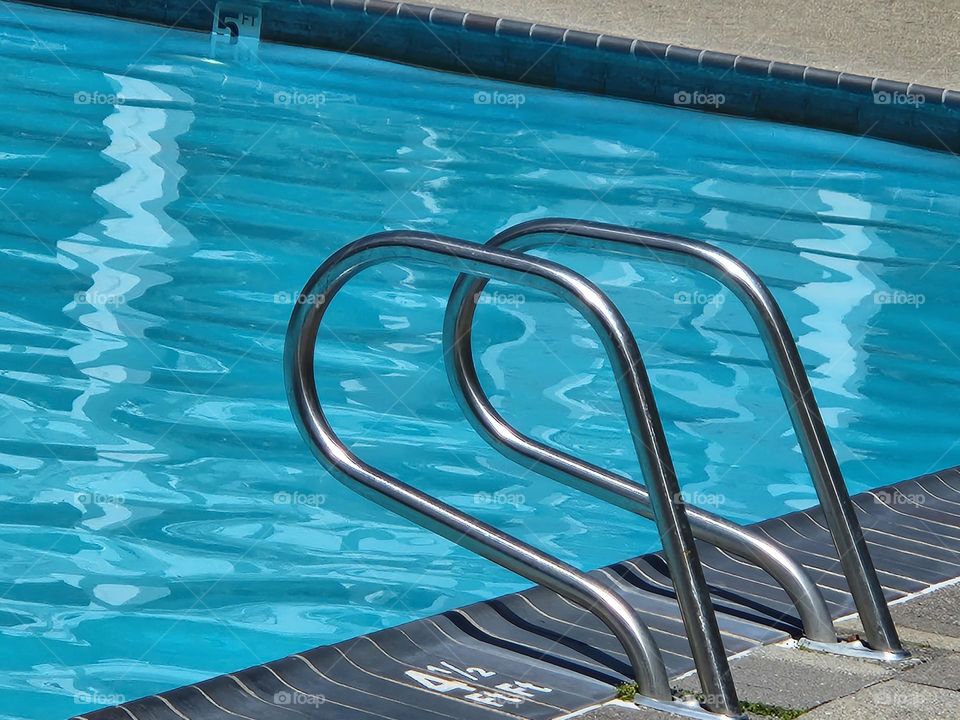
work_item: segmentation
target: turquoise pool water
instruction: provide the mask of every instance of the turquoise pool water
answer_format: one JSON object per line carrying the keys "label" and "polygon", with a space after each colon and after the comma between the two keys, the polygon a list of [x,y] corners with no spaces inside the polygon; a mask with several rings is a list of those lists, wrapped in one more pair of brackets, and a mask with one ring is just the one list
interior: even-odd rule
{"label": "turquoise pool water", "polygon": [[[549,214],[581,217],[685,234],[714,242],[749,262],[771,284],[795,332],[853,492],[959,463],[958,429],[960,164],[951,156],[846,136],[484,81],[329,53],[272,45],[237,60],[200,35],[5,4],[0,10],[3,103],[0,121],[0,718],[56,718],[146,694],[523,587],[521,580],[394,517],[340,487],[315,464],[294,428],[285,403],[280,360],[290,298],[327,254],[353,238],[384,229],[432,230],[480,242],[508,224]],[[655,548],[653,525],[511,466],[473,436],[450,397],[441,365],[439,327],[452,275],[420,266],[394,266],[362,274],[335,303],[319,354],[319,382],[333,422],[364,458],[584,568],[596,566]],[[708,280],[655,265],[551,251],[601,284],[624,308],[644,351],[683,483],[692,501],[743,522],[809,506],[816,500],[757,337],[744,311]],[[590,328],[566,308],[539,294],[500,284],[480,311],[476,345],[485,383],[505,415],[526,431],[625,473],[637,475],[611,374]]]}

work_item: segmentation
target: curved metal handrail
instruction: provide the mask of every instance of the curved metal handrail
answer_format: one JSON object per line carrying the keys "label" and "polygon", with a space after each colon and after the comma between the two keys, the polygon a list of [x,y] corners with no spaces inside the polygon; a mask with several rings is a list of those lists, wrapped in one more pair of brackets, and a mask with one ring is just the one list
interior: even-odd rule
{"label": "curved metal handrail", "polygon": [[[505,420],[493,407],[481,386],[472,354],[471,333],[475,307],[474,283],[458,281],[449,299],[444,331],[445,359],[452,389],[465,415],[477,431],[489,444],[506,457],[546,476],[647,518],[653,517],[649,493],[643,485],[551,447],[523,434]],[[838,643],[829,609],[819,588],[804,568],[777,545],[759,534],[692,505],[687,505],[687,514],[696,537],[753,563],[768,572],[787,593],[797,609],[807,639],[820,643]]]}
{"label": "curved metal handrail", "polygon": [[[645,255],[675,265],[703,272],[725,285],[743,302],[756,324],[769,355],[808,468],[811,475],[846,578],[865,631],[867,645],[882,659],[896,661],[909,655],[901,645],[835,455],[795,343],[778,304],[760,278],[734,256],[706,243],[664,234],[593,222],[551,218],[520,223],[494,236],[486,246],[523,252],[547,244],[541,235],[554,235],[551,245],[564,244],[577,248],[592,247],[633,257]],[[632,482],[534,441],[513,429],[491,406],[480,385],[473,362],[470,335],[476,304],[487,280],[459,276],[446,311],[445,332],[447,367],[456,396],[477,430],[502,453],[529,466],[540,465],[553,477],[646,516],[648,497]],[[810,640],[836,643],[836,635],[827,638],[822,597],[804,570],[776,546],[708,513],[691,507],[687,511],[696,535],[758,564],[777,579],[797,605]]]}
{"label": "curved metal handrail", "polygon": [[584,573],[372,467],[353,454],[333,431],[320,407],[314,375],[315,343],[321,320],[335,293],[362,269],[383,262],[405,259],[426,260],[463,272],[539,288],[561,297],[583,314],[599,335],[614,366],[636,453],[649,478],[651,502],[708,709],[724,716],[740,716],[739,705],[716,620],[656,407],[646,402],[652,393],[636,342],[621,314],[597,287],[581,276],[557,264],[424,233],[400,231],[369,236],[343,247],[317,269],[298,298],[287,331],[284,360],[288,400],[299,430],[321,464],[341,483],[392,511],[575,602],[599,617],[624,645],[642,694],[668,704],[671,696],[666,670],[654,639],[635,611],[615,592]]}

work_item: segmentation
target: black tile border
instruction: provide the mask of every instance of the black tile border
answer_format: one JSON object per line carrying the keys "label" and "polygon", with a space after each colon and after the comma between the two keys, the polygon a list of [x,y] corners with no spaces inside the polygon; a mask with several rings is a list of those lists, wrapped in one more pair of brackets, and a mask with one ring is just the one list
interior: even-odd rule
{"label": "black tile border", "polygon": [[[930,149],[960,153],[960,92],[751,57],[582,31],[436,7],[386,0],[247,0],[262,7],[262,39],[352,53],[477,76],[478,80],[495,79],[695,109],[707,112],[781,122],[889,140]],[[212,24],[215,0],[15,0],[36,5],[100,14],[207,32]],[[678,97],[723,96],[724,103],[691,105],[676,101]]]}
{"label": "black tile border", "polygon": [[[331,720],[551,720],[612,699],[615,685],[627,679],[629,668],[621,646],[595,618],[540,586],[484,601],[198,683],[73,718],[87,720],[230,720],[221,708],[261,720],[290,720],[300,709]],[[853,501],[888,601],[904,599],[960,577],[960,466],[854,495]],[[800,634],[800,622],[785,593],[762,571],[708,545],[698,544],[728,656]],[[614,586],[647,622],[661,648],[671,678],[694,669],[665,562],[658,552],[590,572],[600,580]],[[855,610],[819,506],[751,525],[813,571],[835,620]],[[447,673],[447,678],[465,682],[464,678],[438,666],[446,659],[461,667],[482,667],[493,674],[468,680],[473,690],[486,697],[521,680],[552,689],[547,693],[532,692],[524,703],[495,710],[470,698],[462,687],[452,692],[436,692],[413,680],[408,672]],[[291,690],[296,688],[303,702],[290,704]],[[312,708],[310,698],[323,698],[323,704]]]}

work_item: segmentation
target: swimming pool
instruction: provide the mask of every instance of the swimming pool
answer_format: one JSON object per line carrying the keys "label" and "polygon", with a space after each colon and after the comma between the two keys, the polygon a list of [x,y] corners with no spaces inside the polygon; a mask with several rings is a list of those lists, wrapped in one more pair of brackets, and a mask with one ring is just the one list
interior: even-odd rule
{"label": "swimming pool", "polygon": [[[168,688],[522,587],[519,579],[362,501],[323,473],[302,444],[285,405],[280,358],[292,298],[321,259],[349,240],[380,229],[431,230],[482,242],[500,228],[534,216],[567,215],[672,232],[714,242],[748,262],[770,283],[794,329],[852,492],[960,463],[955,422],[957,350],[956,218],[960,209],[960,173],[955,158],[873,140],[480,80],[324,52],[265,44],[256,57],[233,59],[201,35],[5,4],[0,12],[5,144],[0,150],[2,475],[3,481],[0,718],[59,717]],[[321,394],[334,424],[365,458],[583,568],[655,548],[653,525],[511,466],[473,435],[449,394],[440,357],[440,325],[451,274],[409,265],[359,277],[334,306],[319,354]],[[602,285],[623,308],[643,348],[681,478],[692,502],[740,521],[761,519],[816,502],[756,332],[742,309],[708,280],[662,267],[553,251]],[[518,428],[637,477],[612,376],[586,323],[547,297],[500,284],[479,311],[476,344],[486,387]]]}

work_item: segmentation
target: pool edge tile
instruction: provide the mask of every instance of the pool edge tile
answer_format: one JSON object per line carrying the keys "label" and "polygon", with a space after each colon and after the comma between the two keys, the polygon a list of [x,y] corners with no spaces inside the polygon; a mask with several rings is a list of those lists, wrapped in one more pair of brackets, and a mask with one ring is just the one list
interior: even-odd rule
{"label": "pool edge tile", "polygon": [[[499,682],[511,683],[522,672],[524,680],[556,691],[510,707],[508,716],[525,720],[545,720],[613,698],[615,686],[629,671],[623,651],[598,622],[549,591],[539,586],[330,645],[317,648],[238,672],[245,678],[262,677],[268,684],[276,676],[311,684],[303,692],[330,695],[329,720],[399,719],[419,697],[424,704],[418,715],[430,720],[457,715],[469,720],[504,718],[503,712],[491,712],[463,701],[463,697],[426,691],[439,680],[420,682],[417,677],[437,676],[436,666],[448,659],[462,659],[460,671],[482,668],[494,675],[461,680],[479,693],[491,692]],[[606,576],[635,606],[664,648],[671,677],[694,669],[685,640],[674,635],[682,625],[670,592],[652,593],[644,587],[669,587],[661,554],[655,553],[623,561],[592,573]],[[851,614],[854,602],[837,575],[840,566],[818,507],[775,517],[752,526],[785,548],[794,547],[797,558],[811,557],[833,577],[830,606],[834,619]],[[926,498],[916,506],[929,514],[943,506],[960,530],[960,513],[954,512],[956,500],[939,498],[925,488],[937,487],[960,498],[960,466],[854,495],[864,527],[880,526],[886,534],[897,528],[890,515],[897,494]],[[917,565],[905,565],[896,548],[911,548],[918,533],[905,522],[901,541],[889,540],[870,529],[868,543],[883,577],[898,578],[902,587],[887,587],[888,601],[924,591],[960,576],[960,566],[938,561],[910,573],[924,579],[911,579],[890,571]],[[786,595],[778,588],[755,583],[744,607],[755,609],[770,601],[772,618],[718,611],[720,626],[735,634],[725,637],[728,654],[784,640],[791,634],[772,626]],[[237,711],[250,702],[229,675],[206,680],[197,686]],[[195,712],[200,694],[186,686],[161,694],[171,706],[192,710],[191,720],[213,720],[215,707]],[[141,717],[176,718],[156,695],[126,704]],[[742,564],[716,552],[711,558],[712,565],[726,564],[735,588],[725,591],[735,594],[744,583],[737,581]],[[358,699],[351,708],[344,704],[343,685],[361,687],[365,697],[374,693],[367,710]],[[86,720],[129,720],[129,715],[115,707],[84,714]],[[276,713],[259,713],[258,720],[286,719],[290,711],[278,705]],[[377,698],[402,697],[404,707],[388,709]],[[720,587],[721,572],[709,571],[713,586]],[[730,597],[716,599],[718,607],[728,607]],[[897,512],[911,514],[908,506],[898,505]],[[316,672],[307,673],[307,661]]]}

